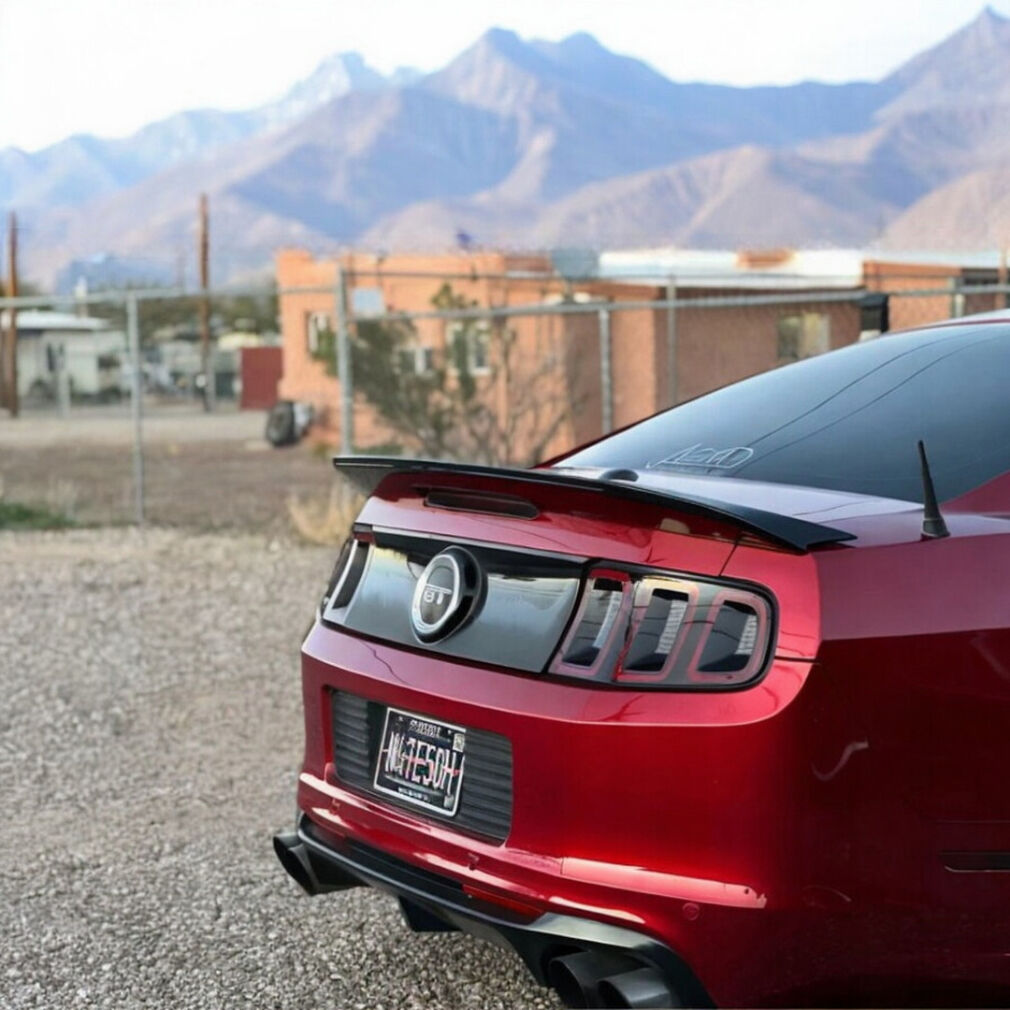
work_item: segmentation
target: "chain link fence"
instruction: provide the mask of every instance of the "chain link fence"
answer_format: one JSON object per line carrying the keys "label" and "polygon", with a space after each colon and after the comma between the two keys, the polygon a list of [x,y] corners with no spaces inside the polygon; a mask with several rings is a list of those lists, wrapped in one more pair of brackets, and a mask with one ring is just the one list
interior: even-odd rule
{"label": "chain link fence", "polygon": [[[338,271],[335,285],[208,293],[211,340],[203,345],[203,296],[161,289],[112,291],[88,296],[0,299],[6,330],[17,311],[19,417],[0,416],[0,501],[29,503],[83,524],[165,524],[197,529],[229,529],[278,535],[289,532],[313,501],[334,503],[332,451],[435,455],[482,462],[528,465],[737,379],[894,330],[923,325],[1007,306],[1010,286],[991,283],[923,284],[921,279],[888,277],[886,285],[796,291],[785,278],[777,288],[754,291],[674,283],[566,282],[518,303],[484,304],[467,293],[465,280],[429,279],[434,295],[423,310],[397,311],[385,300],[361,296],[374,288]],[[314,418],[307,439],[286,449],[272,448],[266,437],[266,408],[275,397],[311,406]]]}

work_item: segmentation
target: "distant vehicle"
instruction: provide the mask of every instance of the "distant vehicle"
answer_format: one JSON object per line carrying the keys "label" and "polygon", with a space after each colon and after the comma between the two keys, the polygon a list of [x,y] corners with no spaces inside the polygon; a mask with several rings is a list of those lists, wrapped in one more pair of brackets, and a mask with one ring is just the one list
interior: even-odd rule
{"label": "distant vehicle", "polygon": [[280,400],[268,411],[265,429],[265,437],[270,444],[277,448],[295,444],[305,436],[315,417],[315,410],[311,404],[286,400]]}
{"label": "distant vehicle", "polygon": [[1010,314],[886,336],[778,369],[696,399],[529,471],[384,458],[338,458],[336,467],[370,494],[333,571],[302,649],[306,734],[295,832],[274,838],[286,871],[310,894],[367,884],[395,895],[415,931],[460,929],[507,944],[569,1006],[1007,1005],[1010,1000],[1010,570]]}

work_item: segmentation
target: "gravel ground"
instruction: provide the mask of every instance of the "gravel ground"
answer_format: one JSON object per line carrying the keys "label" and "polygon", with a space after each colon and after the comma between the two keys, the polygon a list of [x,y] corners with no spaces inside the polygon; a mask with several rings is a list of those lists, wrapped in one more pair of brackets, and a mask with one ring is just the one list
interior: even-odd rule
{"label": "gravel ground", "polygon": [[332,558],[328,549],[289,547],[250,537],[186,536],[176,531],[85,530],[50,534],[0,534],[0,784],[0,1005],[7,1007],[459,1007],[557,1006],[552,994],[534,985],[516,957],[460,934],[415,936],[402,925],[394,901],[365,889],[309,899],[284,875],[271,850],[271,833],[290,825],[302,734],[296,651],[301,633]]}

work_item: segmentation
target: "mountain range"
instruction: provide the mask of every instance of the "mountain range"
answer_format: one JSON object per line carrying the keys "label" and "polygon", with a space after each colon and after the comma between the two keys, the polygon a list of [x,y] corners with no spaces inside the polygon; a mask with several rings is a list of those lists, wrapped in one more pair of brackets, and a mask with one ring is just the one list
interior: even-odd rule
{"label": "mountain range", "polygon": [[247,111],[196,110],[180,113],[119,140],[77,135],[36,153],[0,149],[0,206],[16,209],[25,226],[22,253],[27,275],[49,284],[83,261],[150,265],[153,272],[171,273],[182,255],[192,271],[196,194],[208,192],[212,211],[212,273],[220,281],[267,270],[276,246],[446,249],[464,232],[477,245],[522,248],[664,244],[699,247],[869,245],[919,249],[1006,245],[1010,236],[1010,21],[988,8],[956,33],[878,81],[746,88],[672,81],[637,59],[612,52],[583,32],[556,42],[524,40],[508,30],[491,29],[442,69],[425,75],[406,68],[384,77],[354,53],[337,53],[275,102]]}

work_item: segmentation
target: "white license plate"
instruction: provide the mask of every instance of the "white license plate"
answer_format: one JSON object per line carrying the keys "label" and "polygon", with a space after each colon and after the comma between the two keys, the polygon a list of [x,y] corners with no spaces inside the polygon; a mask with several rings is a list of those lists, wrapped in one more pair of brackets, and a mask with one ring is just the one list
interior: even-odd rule
{"label": "white license plate", "polygon": [[458,807],[464,773],[466,738],[466,729],[420,715],[388,707],[373,782],[375,790],[445,816],[454,816]]}

